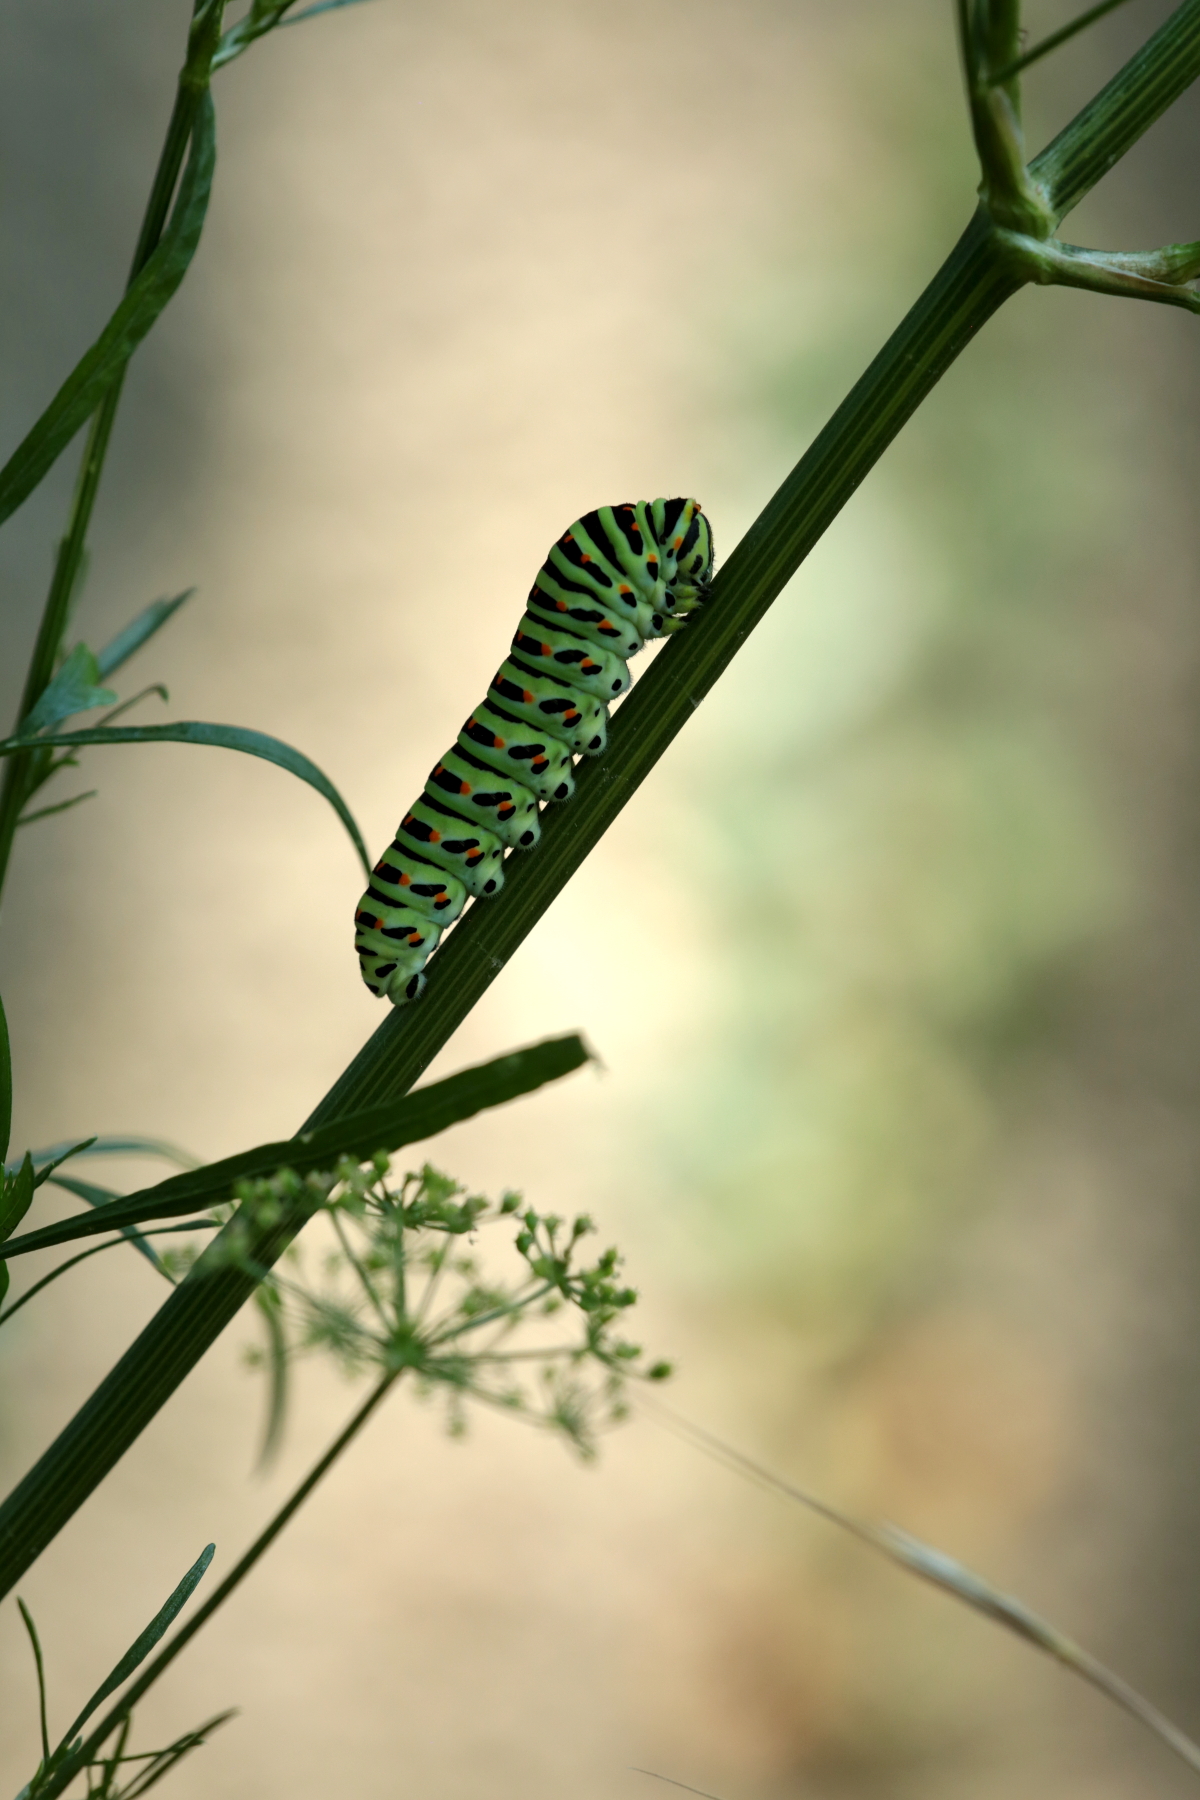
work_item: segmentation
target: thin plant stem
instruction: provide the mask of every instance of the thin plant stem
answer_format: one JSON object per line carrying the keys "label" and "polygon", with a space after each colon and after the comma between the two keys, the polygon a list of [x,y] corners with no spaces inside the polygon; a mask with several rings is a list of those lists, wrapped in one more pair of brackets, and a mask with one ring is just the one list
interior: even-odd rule
{"label": "thin plant stem", "polygon": [[[0,1326],[4,1325],[17,1312],[47,1286],[81,1262],[91,1257],[130,1241],[121,1235],[76,1254],[54,1268],[27,1290],[0,1315]],[[207,1220],[139,1230],[138,1239],[172,1234],[182,1231],[217,1230],[216,1221]]]}
{"label": "thin plant stem", "polygon": [[128,1717],[130,1713],[188,1643],[239,1586],[372,1415],[402,1371],[388,1371],[366,1397],[345,1426],[207,1601],[192,1615],[160,1653],[153,1659],[76,1751],[67,1757],[48,1783],[36,1789],[36,1800],[54,1800],[85,1766],[94,1759],[101,1745]]}
{"label": "thin plant stem", "polygon": [[335,1208],[331,1213],[334,1229],[344,1253],[385,1332],[390,1334],[394,1323],[388,1318],[377,1292],[360,1260],[356,1254],[346,1232],[342,1221]]}
{"label": "thin plant stem", "polygon": [[1121,5],[1127,0],[1101,0],[1098,4],[1043,39],[990,76],[991,85],[1003,86],[1030,66]]}

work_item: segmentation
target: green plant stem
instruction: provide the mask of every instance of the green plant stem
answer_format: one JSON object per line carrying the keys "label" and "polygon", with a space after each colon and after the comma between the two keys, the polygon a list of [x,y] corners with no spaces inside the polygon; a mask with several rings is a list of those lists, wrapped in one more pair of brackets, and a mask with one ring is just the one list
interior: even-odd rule
{"label": "green plant stem", "polygon": [[389,1371],[374,1387],[332,1443],[207,1601],[192,1615],[160,1653],[147,1666],[75,1752],[67,1758],[46,1784],[34,1788],[34,1800],[54,1800],[93,1759],[106,1739],[123,1724],[135,1707],[188,1643],[238,1587],[374,1412],[403,1370]]}
{"label": "green plant stem", "polygon": [[[915,408],[979,329],[1020,284],[993,246],[987,222],[977,213],[943,267],[720,571],[710,606],[658,656],[614,719],[609,752],[580,770],[576,799],[548,819],[539,851],[514,865],[501,896],[471,909],[431,964],[430,991],[420,1004],[391,1013],[314,1111],[309,1126],[407,1089],[451,1035],[615,817]],[[254,1290],[254,1278],[233,1267],[210,1268],[203,1258],[0,1508],[0,1595],[8,1590],[125,1451]],[[1200,0],[1188,0],[1035,162],[1031,171],[1061,218],[1200,73]],[[255,1263],[269,1268],[306,1221],[297,1210],[246,1246]]]}
{"label": "green plant stem", "polygon": [[[124,368],[114,380],[89,425],[64,536],[59,544],[53,575],[25,681],[16,724],[26,717],[52,678],[83,559],[85,543],[124,382]],[[196,23],[212,0],[196,0],[188,54],[178,81],[175,100],[126,283],[126,290],[145,266],[161,238],[207,77],[197,80]],[[9,759],[0,782],[0,889],[2,893],[19,818],[31,789],[30,776],[36,772],[41,751],[30,751]]]}
{"label": "green plant stem", "polygon": [[998,69],[991,76],[992,85],[1005,85],[1030,66],[1121,5],[1127,0],[1102,0],[1095,5]]}

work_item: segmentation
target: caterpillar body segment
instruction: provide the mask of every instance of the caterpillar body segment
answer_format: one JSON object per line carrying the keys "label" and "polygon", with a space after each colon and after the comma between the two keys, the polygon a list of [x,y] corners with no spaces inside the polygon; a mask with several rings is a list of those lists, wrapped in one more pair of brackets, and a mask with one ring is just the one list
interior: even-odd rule
{"label": "caterpillar body segment", "polygon": [[466,722],[458,738],[458,746],[487,763],[499,773],[519,780],[542,800],[566,800],[574,793],[571,749],[564,743],[542,732],[531,731],[527,723],[489,700],[485,699]]}
{"label": "caterpillar body segment", "polygon": [[459,916],[468,893],[478,898],[495,894],[503,884],[503,852],[535,847],[540,835],[538,803],[567,800],[573,793],[573,755],[599,755],[606,745],[607,706],[632,684],[626,661],[652,639],[676,631],[707,597],[713,562],[712,528],[694,498],[659,499],[596,509],[577,520],[552,547],[535,581],[507,658],[452,746],[435,766],[376,868],[355,915],[355,944],[364,981],[371,992],[400,1005],[419,997],[425,985],[424,967],[446,925]]}
{"label": "caterpillar body segment", "polygon": [[444,754],[427,779],[426,790],[467,818],[478,819],[508,848],[532,848],[540,836],[537,798],[530,788],[511,777],[504,777],[473,753],[456,744]]}
{"label": "caterpillar body segment", "polygon": [[611,649],[604,648],[573,631],[528,611],[523,615],[512,643],[512,650],[522,663],[541,673],[557,674],[571,682],[577,689],[607,704],[627,690],[632,682],[625,660]]}
{"label": "caterpillar body segment", "polygon": [[607,712],[604,703],[574,686],[563,676],[538,673],[533,666],[511,655],[494,675],[489,692],[516,717],[550,732],[566,744],[571,751],[582,754],[598,754],[606,745]]}
{"label": "caterpillar body segment", "polygon": [[467,820],[426,789],[412,805],[397,829],[398,840],[455,876],[470,895],[481,896],[498,892],[503,883],[501,864],[503,849],[500,839],[482,824]]}

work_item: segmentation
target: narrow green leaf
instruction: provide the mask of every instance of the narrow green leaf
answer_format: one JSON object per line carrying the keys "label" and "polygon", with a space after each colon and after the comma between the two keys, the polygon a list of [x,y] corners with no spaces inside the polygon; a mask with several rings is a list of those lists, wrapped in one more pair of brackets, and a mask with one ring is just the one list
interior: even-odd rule
{"label": "narrow green leaf", "polygon": [[18,828],[66,811],[85,801],[97,796],[99,790],[89,790],[60,803],[38,809],[33,812],[22,814],[17,821]]}
{"label": "narrow green leaf", "polygon": [[71,652],[19,727],[20,734],[27,738],[52,728],[65,719],[98,706],[114,704],[118,699],[117,693],[98,685],[100,674],[97,658],[86,644],[79,643]]}
{"label": "narrow green leaf", "polygon": [[65,1153],[86,1157],[140,1155],[160,1157],[186,1168],[197,1168],[201,1166],[199,1157],[167,1140],[137,1134],[127,1135],[99,1135],[81,1144],[69,1139],[30,1153],[36,1169],[47,1163],[65,1161]]}
{"label": "narrow green leaf", "polygon": [[173,597],[155,600],[140,613],[97,652],[97,662],[100,676],[106,678],[127,662],[146,641],[166,624],[180,608],[197,590],[192,587]]}
{"label": "narrow green leaf", "polygon": [[215,169],[215,117],[210,96],[206,92],[198,105],[188,158],[172,213],[159,245],[128,289],[98,339],[84,355],[47,408],[0,471],[0,524],[22,504],[96,409],[108,388],[178,288],[199,242]]}
{"label": "narrow green leaf", "polygon": [[38,1633],[30,1611],[19,1597],[17,1604],[31,1643],[35,1662],[39,1700],[39,1716],[43,1766],[50,1761],[47,1719],[47,1700],[43,1654]]}
{"label": "narrow green leaf", "polygon": [[332,806],[347,831],[368,877],[371,865],[359,828],[336,788],[313,762],[297,750],[278,739],[252,729],[197,721],[183,721],[165,725],[132,727],[99,727],[66,733],[44,733],[38,737],[16,736],[0,741],[0,758],[41,747],[173,742],[225,748],[254,756],[275,764],[312,787]]}
{"label": "narrow green leaf", "polygon": [[71,1157],[86,1152],[95,1140],[90,1138],[67,1146],[55,1157],[37,1165],[34,1181],[35,1188],[46,1182],[57,1167]]}
{"label": "narrow green leaf", "polygon": [[[114,1237],[76,1254],[57,1266],[29,1288],[6,1311],[0,1312],[0,1326],[2,1326],[43,1290],[79,1264],[107,1251],[121,1247],[122,1237]],[[135,1235],[140,1239],[215,1229],[215,1223],[210,1219],[176,1221],[164,1226],[152,1227]],[[9,1263],[0,1260],[0,1300],[6,1294],[9,1277]],[[162,1274],[171,1279],[164,1267]]]}
{"label": "narrow green leaf", "polygon": [[0,1256],[8,1257],[151,1220],[189,1214],[229,1198],[236,1181],[273,1175],[283,1166],[301,1173],[332,1166],[341,1155],[368,1156],[378,1149],[390,1151],[427,1139],[485,1109],[498,1106],[568,1074],[591,1059],[592,1054],[580,1036],[572,1035],[547,1041],[466,1070],[390,1102],[337,1120],[291,1139],[262,1145],[135,1193],[85,1215],[60,1221],[0,1246]]}
{"label": "narrow green leaf", "polygon": [[[98,1208],[115,1202],[123,1198],[113,1190],[105,1188],[70,1177],[55,1173],[49,1177],[51,1184],[71,1193],[93,1208]],[[172,1279],[158,1254],[139,1231],[127,1225],[121,1233],[151,1264],[159,1274],[168,1279]]]}
{"label": "narrow green leaf", "polygon": [[255,1290],[254,1301],[262,1319],[267,1339],[267,1360],[269,1380],[267,1415],[258,1461],[259,1469],[264,1468],[271,1462],[282,1438],[287,1411],[289,1360],[282,1296],[271,1284],[261,1284]]}
{"label": "narrow green leaf", "polygon": [[130,1647],[69,1727],[55,1753],[66,1749],[101,1702],[123,1684],[160,1640],[188,1600],[209,1566],[216,1548],[210,1543],[204,1550],[155,1616]]}
{"label": "narrow green leaf", "polygon": [[295,0],[266,0],[252,5],[248,12],[224,33],[212,64],[214,72],[244,53],[252,43],[281,26],[297,24],[320,14],[361,3],[361,0],[322,0],[298,13],[289,15],[288,10]]}
{"label": "narrow green leaf", "polygon": [[138,1800],[174,1768],[182,1758],[195,1749],[204,1745],[211,1733],[236,1715],[236,1709],[230,1709],[213,1717],[194,1730],[185,1734],[164,1750],[121,1791],[119,1800]]}
{"label": "narrow green leaf", "polygon": [[31,1157],[28,1152],[14,1175],[5,1175],[0,1196],[0,1243],[7,1239],[20,1223],[32,1203],[35,1189],[35,1175]]}
{"label": "narrow green leaf", "polygon": [[317,0],[317,2],[298,13],[290,14],[279,21],[282,26],[295,25],[320,15],[356,4],[361,4],[363,0]]}
{"label": "narrow green leaf", "polygon": [[11,1048],[5,1011],[0,997],[0,1164],[6,1156],[11,1135],[12,1089]]}

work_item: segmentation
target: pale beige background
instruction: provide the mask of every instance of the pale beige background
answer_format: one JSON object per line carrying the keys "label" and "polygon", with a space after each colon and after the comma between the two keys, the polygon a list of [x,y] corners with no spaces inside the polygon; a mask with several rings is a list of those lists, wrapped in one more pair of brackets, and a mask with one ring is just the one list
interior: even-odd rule
{"label": "pale beige background", "polygon": [[[447,1136],[435,1156],[465,1181],[596,1214],[644,1291],[642,1337],[681,1362],[675,1403],[832,1497],[936,1539],[1081,1634],[1197,1728],[1191,1208],[1196,1176],[1193,874],[1194,322],[1177,314],[1026,294],[971,351],[837,525],[698,717],[439,1062],[447,1069],[553,1031],[585,1028],[606,1067]],[[78,631],[97,642],[152,596],[196,583],[199,595],[130,675],[170,683],[172,715],[249,723],[298,743],[332,776],[376,846],[489,675],[546,544],[587,505],[666,490],[699,493],[727,550],[954,239],[974,185],[947,9],[938,4],[443,4],[380,0],[262,43],[218,83],[219,183],[197,266],[133,373],[102,500]],[[581,1471],[558,1445],[485,1418],[464,1447],[399,1395],[242,1594],[143,1709],[143,1742],[236,1703],[244,1714],[172,1780],[175,1795],[647,1795],[639,1763],[723,1796],[1183,1792],[1168,1757],[1028,1653],[638,1422]],[[102,798],[22,840],[6,900],[0,966],[16,1047],[20,1141],[123,1128],[166,1133],[213,1157],[293,1129],[379,1019],[348,950],[356,863],[320,801],[261,763],[167,748],[93,755],[83,772]],[[164,117],[183,9],[13,7],[9,12],[8,315],[7,445],[90,338],[117,289]],[[60,1725],[210,1536],[225,1567],[350,1405],[338,1380],[308,1369],[281,1468],[251,1478],[261,1397],[238,1361],[250,1321],[239,1322],[22,1585],[46,1640]],[[152,1272],[114,1257],[82,1271],[10,1330],[0,1420],[5,1470],[23,1470],[162,1298]],[[1143,242],[1196,231],[1185,112],[1077,220],[1078,235]],[[6,532],[5,690],[14,698],[69,469]],[[1035,140],[1068,115],[1161,8],[1114,21],[1034,91]],[[29,1657],[11,1601],[0,1613],[0,1755],[15,1791],[35,1751]],[[1029,8],[1039,31],[1070,9]]]}

